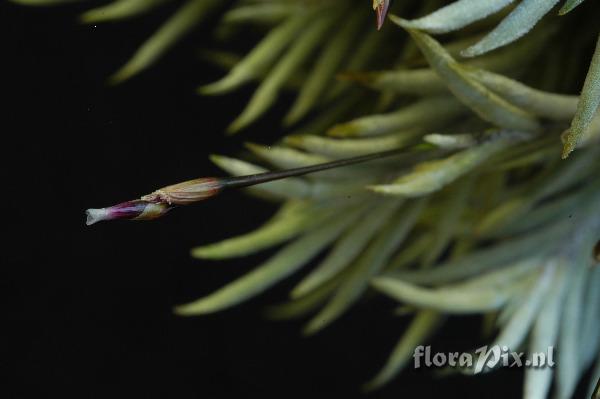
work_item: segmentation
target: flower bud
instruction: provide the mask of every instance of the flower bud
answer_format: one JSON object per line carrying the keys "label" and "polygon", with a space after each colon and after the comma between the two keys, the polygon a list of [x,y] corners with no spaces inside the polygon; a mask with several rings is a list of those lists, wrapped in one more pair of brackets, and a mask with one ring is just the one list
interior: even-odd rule
{"label": "flower bud", "polygon": [[134,200],[121,203],[110,207],[98,209],[90,209],[86,210],[86,224],[91,225],[101,221],[108,220],[124,219],[129,220],[149,220],[157,218],[168,212],[172,208],[168,205],[163,203],[155,203],[142,200]]}

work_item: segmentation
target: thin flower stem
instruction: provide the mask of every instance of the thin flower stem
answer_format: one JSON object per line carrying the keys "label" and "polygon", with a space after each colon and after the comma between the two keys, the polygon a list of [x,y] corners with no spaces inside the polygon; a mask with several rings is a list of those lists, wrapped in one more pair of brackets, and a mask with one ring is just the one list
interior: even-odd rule
{"label": "thin flower stem", "polygon": [[139,200],[130,201],[106,208],[96,209],[90,209],[86,211],[87,219],[86,223],[90,225],[105,220],[125,219],[130,220],[151,220],[162,216],[176,206],[187,205],[205,200],[218,194],[225,188],[243,188],[278,180],[356,164],[402,154],[409,150],[403,148],[398,148],[392,150],[302,167],[272,172],[267,172],[249,175],[220,178],[208,177],[191,180],[161,188],[147,195],[142,196]]}

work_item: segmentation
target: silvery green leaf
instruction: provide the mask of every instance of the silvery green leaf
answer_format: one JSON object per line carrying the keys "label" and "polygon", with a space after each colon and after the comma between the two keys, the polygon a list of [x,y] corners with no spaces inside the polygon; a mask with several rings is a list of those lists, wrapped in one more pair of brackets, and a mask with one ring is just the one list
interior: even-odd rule
{"label": "silvery green leaf", "polygon": [[364,97],[364,93],[359,88],[352,88],[341,98],[336,100],[332,103],[325,104],[322,111],[316,116],[312,118],[307,122],[302,124],[301,127],[290,134],[299,136],[317,134],[322,134],[334,124],[345,119],[352,111],[356,111],[360,112],[361,106],[366,103]]}
{"label": "silvery green leaf", "polygon": [[594,361],[599,349],[600,341],[600,336],[597,331],[600,331],[600,292],[597,288],[600,283],[600,268],[593,264],[586,283],[585,297],[583,301],[583,305],[585,309],[582,315],[582,324],[580,337],[580,358],[582,359],[581,366],[582,370],[588,369]]}
{"label": "silvery green leaf", "polygon": [[411,358],[416,347],[424,344],[427,339],[433,334],[443,321],[444,318],[439,313],[429,310],[422,310],[417,313],[410,325],[405,332],[392,351],[385,364],[376,376],[372,380],[365,384],[364,388],[369,391],[379,388],[387,383],[403,369]]}
{"label": "silvery green leaf", "polygon": [[[446,50],[452,57],[456,59],[461,57],[461,51],[466,47],[468,47],[474,44],[482,38],[484,34],[469,34],[464,36],[460,36],[453,40],[443,43],[443,45]],[[476,65],[482,62],[483,59],[491,59],[488,57],[481,57],[481,58],[465,60],[468,63],[475,63]],[[414,46],[415,51],[420,60],[422,60],[424,66],[428,63],[420,53],[418,47]],[[426,31],[428,33],[432,33],[427,31]]]}
{"label": "silvery green leaf", "polygon": [[294,203],[290,206],[286,207],[262,226],[250,232],[215,243],[194,248],[191,253],[193,257],[208,259],[224,259],[248,255],[279,244],[291,239],[312,227],[322,222],[323,218],[330,216],[335,212],[331,209],[303,203]]}
{"label": "silvery green leaf", "polygon": [[507,148],[525,137],[520,135],[514,135],[510,132],[500,132],[478,146],[464,150],[444,159],[425,162],[415,166],[413,170],[407,174],[400,177],[391,183],[373,186],[369,187],[375,192],[387,195],[393,195],[405,197],[419,197],[439,190],[472,170],[482,163],[489,160],[492,156]]}
{"label": "silvery green leaf", "polygon": [[404,21],[404,25],[408,28],[422,30],[431,33],[444,33],[457,30],[497,12],[511,4],[514,0],[488,0],[484,1],[476,0],[458,0],[428,15],[414,20]]}
{"label": "silvery green leaf", "polygon": [[[492,233],[491,231],[485,236],[496,237],[505,237],[518,235],[551,223],[558,219],[565,217],[577,206],[580,201],[580,195],[577,193],[572,195],[566,196],[560,198],[543,204],[528,212],[526,217],[518,218],[506,225],[497,227]],[[480,226],[479,231],[483,230]],[[484,229],[483,234],[486,234]]]}
{"label": "silvery green leaf", "polygon": [[348,267],[367,245],[371,239],[398,209],[402,202],[397,200],[376,201],[371,204],[372,211],[346,232],[338,241],[326,258],[293,289],[291,295],[293,297],[300,297],[310,292],[332,278],[345,268]]}
{"label": "silvery green leaf", "polygon": [[535,203],[535,199],[530,198],[529,196],[519,197],[518,196],[509,199],[487,213],[477,224],[475,229],[476,229],[477,234],[483,237],[488,237],[499,229],[510,224],[513,221],[523,216],[531,210]]}
{"label": "silvery green leaf", "polygon": [[517,350],[525,339],[539,311],[554,280],[557,273],[557,267],[556,263],[549,262],[530,286],[524,299],[520,305],[515,311],[502,329],[499,334],[490,346],[506,347],[513,351]]}
{"label": "silvery green leaf", "polygon": [[466,179],[455,186],[447,196],[442,206],[444,210],[436,225],[430,233],[433,237],[431,244],[427,251],[422,258],[422,267],[430,267],[438,259],[454,237],[458,228],[459,222],[469,204],[468,197],[471,193],[472,179]]}
{"label": "silvery green leaf", "polygon": [[423,99],[407,106],[403,107],[397,111],[385,114],[379,114],[371,115],[333,126],[327,133],[332,136],[337,137],[358,137],[378,135],[414,130],[416,126],[423,131],[429,131],[446,126],[451,121],[465,113],[466,109],[462,104],[451,97],[442,96]]}
{"label": "silvery green leaf", "polygon": [[313,334],[325,327],[339,317],[358,300],[368,287],[370,278],[382,270],[392,253],[404,240],[413,227],[426,201],[420,200],[403,209],[390,219],[385,229],[380,232],[361,256],[351,268],[331,299],[325,306],[306,326],[304,330],[304,334]]}
{"label": "silvery green leaf", "polygon": [[[401,94],[427,95],[444,93],[447,89],[442,79],[431,68],[422,68],[420,69],[407,69],[389,70],[377,72],[367,72],[344,74],[341,77],[364,85],[373,89]],[[519,41],[514,44],[477,58],[467,60],[462,64],[469,67],[483,69],[501,73],[514,73],[517,65],[526,66],[539,57],[546,44],[558,30],[555,24],[537,29],[528,36],[527,40]]]}
{"label": "silvery green leaf", "polygon": [[565,142],[563,152],[563,158],[565,158],[575,149],[586,132],[589,128],[594,118],[597,114],[600,103],[600,36],[599,36],[589,69],[587,74],[579,101],[576,113],[569,130],[565,138]]}
{"label": "silvery green leaf", "polygon": [[[453,59],[436,40],[426,34],[413,30],[407,29],[432,67],[445,82],[452,93],[462,102],[483,119],[500,127],[528,131],[538,131],[540,127],[538,122],[535,118],[510,104],[477,81],[469,77],[464,68]],[[395,22],[402,25],[402,21],[392,19]]]}
{"label": "silvery green leaf", "polygon": [[505,305],[497,315],[495,322],[495,327],[502,328],[508,324],[512,317],[520,307],[523,302],[526,292],[516,292],[512,297]]}
{"label": "silvery green leaf", "polygon": [[381,90],[390,91],[400,94],[428,95],[444,93],[447,89],[444,83],[434,71],[428,68],[392,71],[374,72],[357,72],[340,74],[340,78],[345,81],[357,82],[371,88]]}
{"label": "silvery green leaf", "polygon": [[371,284],[374,288],[396,300],[416,306],[420,308],[431,309],[445,313],[462,314],[480,313],[500,309],[509,298],[510,292],[505,289],[490,289],[484,290],[446,287],[442,288],[424,288],[404,281],[398,278],[381,276],[373,279]]}
{"label": "silvery green leaf", "polygon": [[551,250],[546,243],[561,239],[566,234],[567,222],[553,224],[545,229],[531,233],[522,237],[516,237],[502,242],[489,248],[475,250],[459,258],[450,260],[432,269],[411,271],[399,271],[392,273],[395,277],[411,282],[432,285],[438,285],[457,281],[496,268],[507,267],[517,262],[539,262],[539,259]]}
{"label": "silvery green leaf", "polygon": [[559,121],[570,120],[575,113],[577,106],[578,98],[574,96],[556,94],[534,89],[507,77],[494,73],[479,69],[466,69],[467,74],[474,79],[480,82],[512,104],[530,113],[550,119]]}
{"label": "silvery green leaf", "polygon": [[250,272],[209,295],[187,304],[179,306],[175,310],[177,314],[187,316],[211,313],[231,307],[259,294],[266,290],[278,282],[292,274],[303,266],[334,240],[354,221],[357,214],[353,212],[348,214],[343,218],[337,217],[305,234],[279,251],[267,261]]}
{"label": "silvery green leaf", "polygon": [[559,0],[522,0],[508,16],[493,30],[477,43],[464,51],[463,56],[472,57],[480,55],[513,42],[529,32],[538,22],[544,16],[554,7]]}
{"label": "silvery green leaf", "polygon": [[561,192],[561,191],[571,187],[585,178],[594,174],[594,169],[598,166],[599,162],[600,148],[593,148],[580,154],[551,176],[546,179],[535,194],[536,200],[544,199]]}
{"label": "silvery green leaf", "polygon": [[[565,284],[566,280],[565,275],[564,264],[558,272],[550,292],[537,317],[532,329],[531,334],[530,341],[528,349],[529,353],[548,353],[549,348],[554,348],[556,345],[560,323]],[[545,399],[550,389],[554,372],[552,368],[548,367],[530,367],[525,370],[525,378],[523,396],[524,399]]]}
{"label": "silvery green leaf", "polygon": [[460,134],[452,135],[433,133],[424,136],[423,139],[426,142],[434,145],[441,148],[450,150],[455,149],[463,149],[474,146],[476,143],[475,138],[470,134]]}
{"label": "silvery green leaf", "polygon": [[199,21],[209,15],[212,10],[222,3],[217,0],[188,0],[185,4],[178,9],[150,38],[146,40],[125,65],[112,75],[110,79],[112,83],[119,83],[131,77],[140,72],[152,64],[180,39],[198,25]]}
{"label": "silvery green leaf", "polygon": [[535,258],[531,258],[526,260],[517,262],[511,266],[503,267],[498,270],[493,270],[468,279],[462,282],[454,283],[452,288],[478,289],[483,290],[495,287],[501,287],[509,285],[516,284],[520,281],[527,278],[533,274],[537,273],[538,269],[545,265],[545,262]]}
{"label": "silvery green leaf", "polygon": [[344,275],[343,273],[327,281],[307,294],[300,297],[281,304],[269,306],[265,311],[266,317],[276,320],[293,319],[303,317],[321,307],[331,296],[334,291],[338,286]]}
{"label": "silvery green leaf", "polygon": [[[575,148],[577,149],[592,146],[600,142],[600,113],[597,113],[590,123],[589,127],[582,135]],[[564,132],[561,138],[564,144],[566,141],[567,135],[569,132],[568,130]]]}
{"label": "silvery green leaf", "polygon": [[426,253],[433,240],[431,236],[427,234],[423,234],[401,249],[385,269],[386,272],[390,272],[395,270],[402,269],[408,266],[412,263],[423,257]]}
{"label": "silvery green leaf", "polygon": [[568,13],[581,4],[584,0],[566,0],[563,6],[559,11],[559,15],[564,15]]}
{"label": "silvery green leaf", "polygon": [[558,343],[558,355],[561,360],[557,362],[556,379],[556,398],[561,399],[566,399],[571,398],[576,386],[581,370],[579,351],[580,328],[582,320],[582,314],[581,310],[583,297],[583,290],[587,276],[587,266],[582,262],[575,261],[569,265],[570,269],[571,281],[568,288],[561,320],[560,335]]}
{"label": "silvery green leaf", "polygon": [[388,135],[380,137],[355,139],[339,139],[324,137],[313,135],[300,135],[286,136],[283,141],[290,146],[300,148],[309,152],[335,158],[345,158],[388,150],[394,148],[398,148],[408,144],[421,134],[420,131],[416,130],[406,131],[401,133]]}
{"label": "silvery green leaf", "polygon": [[600,354],[597,353],[595,366],[591,374],[591,379],[589,385],[588,392],[587,396],[593,399],[600,399]]}
{"label": "silvery green leaf", "polygon": [[515,195],[487,213],[478,224],[476,229],[481,234],[485,236],[507,225],[511,222],[523,216],[539,202],[560,192],[575,184],[581,179],[589,175],[595,169],[594,165],[597,164],[597,153],[593,150],[580,155],[556,172],[548,175],[537,184],[530,182],[531,188],[522,195]]}
{"label": "silvery green leaf", "polygon": [[494,165],[490,165],[490,169],[500,173],[507,173],[513,170],[540,165],[548,165],[553,160],[557,158],[559,151],[554,145],[541,144],[535,148],[531,148],[531,152],[524,152],[520,150],[526,146],[520,147],[513,152],[509,153],[505,151],[506,159],[499,159]]}

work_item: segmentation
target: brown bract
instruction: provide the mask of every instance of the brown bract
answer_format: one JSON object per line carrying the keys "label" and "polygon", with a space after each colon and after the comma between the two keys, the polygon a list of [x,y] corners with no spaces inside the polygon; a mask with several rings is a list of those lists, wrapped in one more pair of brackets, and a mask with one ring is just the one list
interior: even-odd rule
{"label": "brown bract", "polygon": [[191,180],[162,188],[150,194],[141,197],[142,200],[154,203],[165,203],[169,205],[185,205],[204,200],[219,193],[223,186],[219,179],[210,177],[208,178],[202,178]]}

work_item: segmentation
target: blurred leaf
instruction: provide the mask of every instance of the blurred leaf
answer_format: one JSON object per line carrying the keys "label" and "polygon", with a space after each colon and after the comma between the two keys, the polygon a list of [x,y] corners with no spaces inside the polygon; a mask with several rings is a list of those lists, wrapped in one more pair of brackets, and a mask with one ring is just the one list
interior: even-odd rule
{"label": "blurred leaf", "polygon": [[282,249],[267,261],[247,274],[230,283],[213,293],[188,304],[178,306],[175,310],[177,314],[187,316],[211,313],[228,308],[259,294],[293,273],[303,266],[340,235],[359,215],[353,211],[344,218],[335,218],[307,233]]}
{"label": "blurred leaf", "polygon": [[382,270],[394,250],[406,237],[413,227],[426,201],[422,200],[416,202],[390,219],[385,229],[379,232],[367,249],[352,267],[348,274],[325,307],[313,318],[309,321],[304,330],[304,334],[314,334],[328,325],[343,314],[347,309],[359,299],[361,294],[368,288],[370,278]]}
{"label": "blurred leaf", "polygon": [[362,13],[358,12],[353,12],[348,18],[344,19],[342,26],[332,37],[321,52],[308,78],[302,86],[299,92],[298,97],[284,120],[286,124],[290,125],[298,121],[303,117],[322,100],[322,96],[326,93],[327,89],[334,85],[333,77],[341,65],[348,51],[355,42],[356,36],[363,25]]}
{"label": "blurred leaf", "polygon": [[111,76],[110,83],[119,83],[131,77],[140,72],[152,64],[170,48],[174,44],[190,31],[197,26],[200,20],[208,15],[218,5],[222,3],[217,0],[188,0],[187,3],[180,7],[150,38],[146,40],[127,63]]}
{"label": "blurred leaf", "polygon": [[114,21],[133,17],[141,15],[165,3],[170,0],[117,0],[105,5],[87,11],[80,16],[81,21],[89,24],[108,21]]}
{"label": "blurred leaf", "polygon": [[298,36],[288,52],[286,52],[269,73],[254,93],[247,106],[237,118],[232,122],[228,128],[228,133],[235,133],[253,122],[267,110],[276,100],[279,91],[285,83],[298,69],[309,55],[319,46],[321,37],[327,33],[336,19],[334,14],[320,14],[312,19],[310,24],[306,25],[302,35]]}
{"label": "blurred leaf", "polygon": [[258,44],[236,65],[232,69],[225,77],[214,83],[198,88],[199,94],[221,94],[232,90],[253,79],[265,74],[265,72],[277,59],[283,51],[293,40],[310,19],[313,14],[307,13],[300,13],[281,24],[276,28],[270,31],[268,35]]}
{"label": "blurred leaf", "polygon": [[379,291],[399,301],[413,305],[419,308],[430,309],[446,313],[455,314],[462,314],[479,313],[487,311],[499,309],[509,298],[510,291],[505,289],[490,289],[484,290],[446,287],[432,289],[420,287],[397,278],[381,276],[377,277],[372,280],[372,286]]}
{"label": "blurred leaf", "polygon": [[369,391],[379,388],[388,382],[400,372],[407,364],[412,357],[417,346],[423,345],[428,338],[432,335],[442,322],[444,317],[436,312],[428,310],[422,310],[417,313],[410,325],[391,353],[386,363],[376,376],[372,380],[365,384],[364,388]]}
{"label": "blurred leaf", "polygon": [[403,202],[396,200],[388,200],[374,202],[372,207],[374,209],[343,235],[325,259],[292,290],[291,296],[295,298],[302,296],[311,291],[333,277],[345,268],[349,266],[354,259],[360,254],[367,245],[371,239],[388,220]]}
{"label": "blurred leaf", "polygon": [[300,203],[294,203],[274,216],[271,220],[260,227],[248,233],[211,244],[194,248],[191,253],[193,257],[208,259],[224,259],[245,256],[268,248],[289,240],[320,223],[334,212],[331,208],[321,207],[310,204]]}
{"label": "blurred leaf", "polygon": [[567,290],[567,294],[564,304],[564,310],[562,314],[559,340],[557,345],[558,349],[558,356],[561,360],[557,363],[556,378],[556,397],[562,399],[571,398],[575,389],[580,371],[580,358],[578,348],[578,344],[580,337],[580,328],[582,321],[582,312],[583,288],[588,274],[586,263],[579,261],[571,265],[570,275],[571,281]]}
{"label": "blurred leaf", "polygon": [[[562,309],[562,299],[564,295],[565,279],[559,277],[564,277],[565,270],[562,266],[558,277],[554,279],[553,285],[550,291],[554,295],[547,295],[547,299],[542,306],[534,324],[531,333],[529,348],[529,353],[547,353],[550,348],[556,347]],[[549,367],[530,367],[525,370],[525,378],[523,395],[524,399],[542,399],[546,398],[551,386],[554,370]]]}

